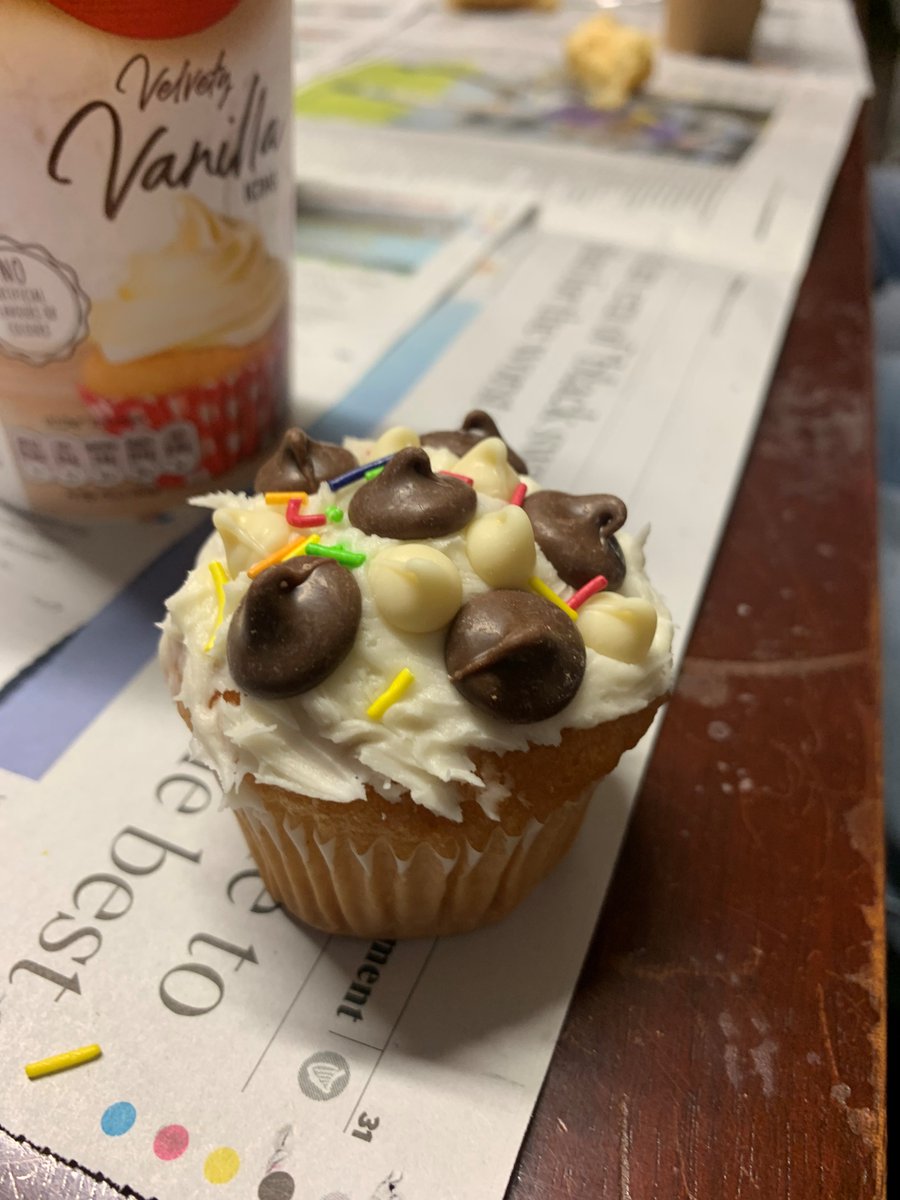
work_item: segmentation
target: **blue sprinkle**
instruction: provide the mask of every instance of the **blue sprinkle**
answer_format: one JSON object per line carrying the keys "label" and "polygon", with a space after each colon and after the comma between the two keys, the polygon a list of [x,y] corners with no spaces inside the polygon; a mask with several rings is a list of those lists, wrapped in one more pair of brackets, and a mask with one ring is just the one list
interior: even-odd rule
{"label": "blue sprinkle", "polygon": [[332,491],[336,491],[364,477],[368,471],[385,466],[394,455],[388,455],[382,458],[361,465],[328,481],[328,485]]}

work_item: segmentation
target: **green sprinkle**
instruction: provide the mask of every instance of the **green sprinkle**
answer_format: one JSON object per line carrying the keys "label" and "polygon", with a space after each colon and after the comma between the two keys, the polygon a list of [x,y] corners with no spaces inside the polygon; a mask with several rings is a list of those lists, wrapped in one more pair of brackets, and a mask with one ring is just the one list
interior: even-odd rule
{"label": "green sprinkle", "polygon": [[380,475],[384,469],[383,465],[378,467],[373,468],[365,472],[364,478],[367,480],[373,479]]}
{"label": "green sprinkle", "polygon": [[344,516],[343,510],[337,506],[330,506],[325,510],[327,518],[334,523],[340,522]]}
{"label": "green sprinkle", "polygon": [[307,544],[305,552],[309,555],[314,556],[330,558],[348,567],[359,567],[366,561],[366,554],[351,551],[340,545],[332,546],[326,546],[319,544]]}

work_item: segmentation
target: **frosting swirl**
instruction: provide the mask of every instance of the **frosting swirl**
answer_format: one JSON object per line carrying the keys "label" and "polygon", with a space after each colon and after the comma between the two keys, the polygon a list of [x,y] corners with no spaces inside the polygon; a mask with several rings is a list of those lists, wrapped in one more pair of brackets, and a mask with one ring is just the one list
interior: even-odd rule
{"label": "frosting swirl", "polygon": [[91,335],[109,362],[121,363],[171,350],[248,345],[270,330],[286,301],[287,287],[283,265],[268,253],[260,234],[251,224],[214,213],[193,196],[180,197],[180,222],[174,239],[160,249],[131,255],[128,275],[111,298],[94,302],[90,319]]}

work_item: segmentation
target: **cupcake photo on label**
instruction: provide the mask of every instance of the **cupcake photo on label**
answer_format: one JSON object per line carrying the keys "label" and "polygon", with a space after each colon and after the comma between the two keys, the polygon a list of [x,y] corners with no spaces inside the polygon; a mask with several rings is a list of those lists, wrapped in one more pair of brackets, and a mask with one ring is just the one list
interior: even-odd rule
{"label": "cupcake photo on label", "polygon": [[90,318],[90,346],[81,368],[80,394],[89,411],[107,433],[114,435],[152,433],[160,456],[149,455],[143,467],[147,480],[175,486],[218,476],[265,445],[277,418],[286,332],[287,279],[283,264],[267,252],[259,231],[247,222],[217,214],[193,196],[180,198],[177,236],[158,250],[131,255],[125,277],[113,295],[95,301]]}

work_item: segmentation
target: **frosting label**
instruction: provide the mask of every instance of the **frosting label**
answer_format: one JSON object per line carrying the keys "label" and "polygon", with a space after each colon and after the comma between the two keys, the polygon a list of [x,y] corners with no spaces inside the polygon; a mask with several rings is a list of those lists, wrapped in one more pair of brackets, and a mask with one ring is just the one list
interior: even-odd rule
{"label": "frosting label", "polygon": [[138,38],[106,33],[42,0],[8,0],[7,32],[0,44],[0,142],[9,171],[0,203],[0,445],[0,500],[68,516],[150,513],[179,504],[187,494],[241,479],[271,439],[287,396],[288,265],[292,238],[290,5],[280,0],[241,0],[191,36]]}

